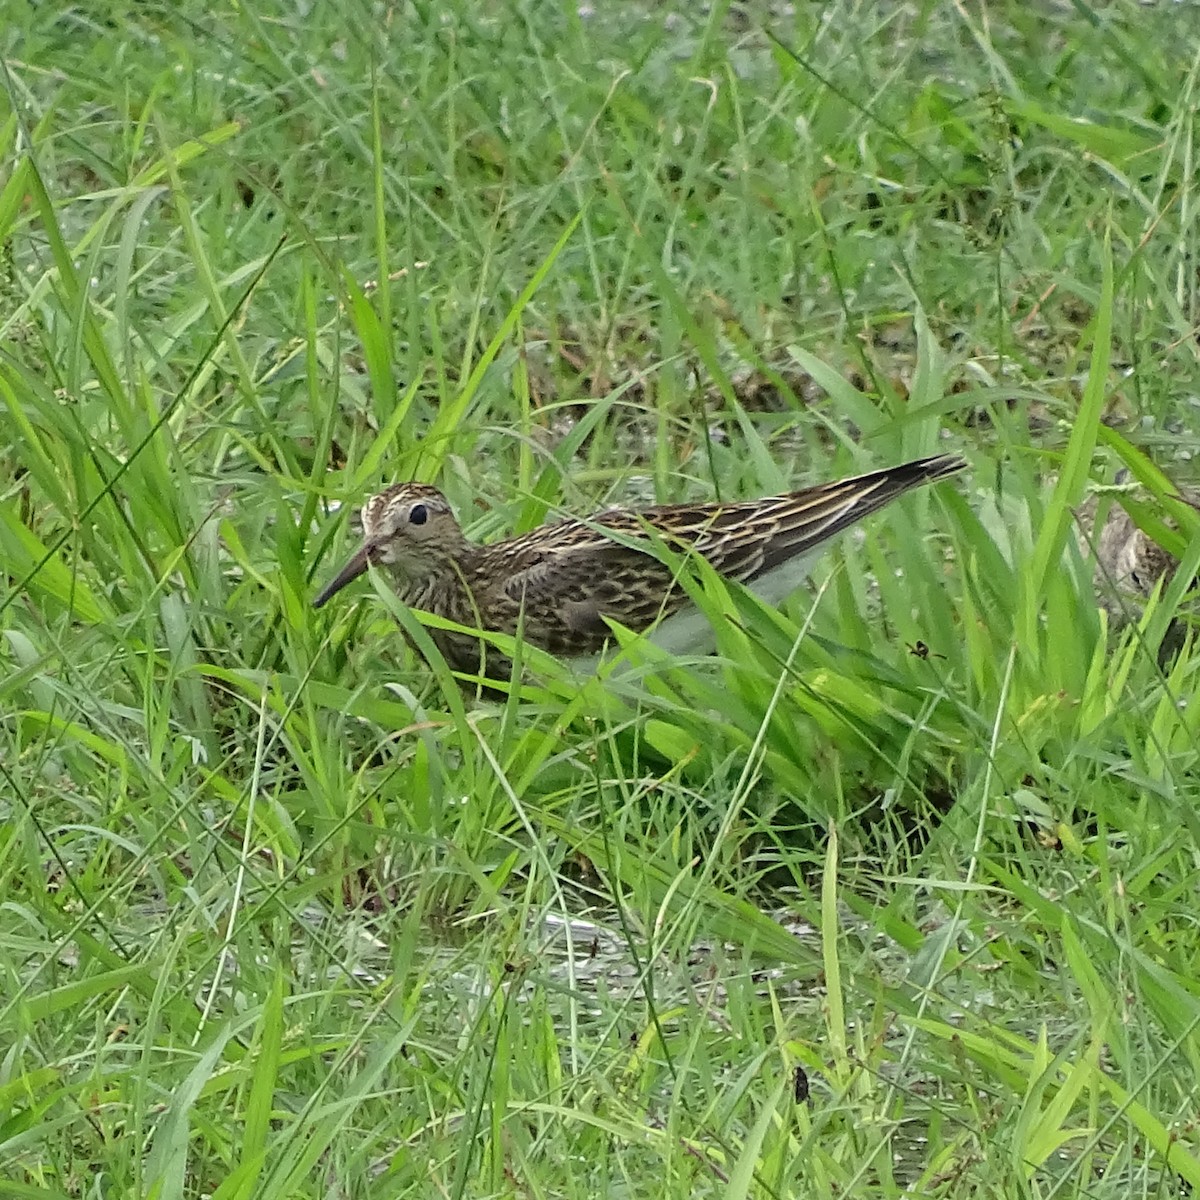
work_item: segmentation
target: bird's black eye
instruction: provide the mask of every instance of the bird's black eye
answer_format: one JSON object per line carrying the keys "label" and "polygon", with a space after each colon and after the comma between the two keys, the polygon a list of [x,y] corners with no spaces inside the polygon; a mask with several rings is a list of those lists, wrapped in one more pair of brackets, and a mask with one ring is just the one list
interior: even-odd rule
{"label": "bird's black eye", "polygon": [[428,511],[426,506],[422,504],[417,504],[410,510],[409,519],[410,523],[417,525],[423,525],[428,520]]}

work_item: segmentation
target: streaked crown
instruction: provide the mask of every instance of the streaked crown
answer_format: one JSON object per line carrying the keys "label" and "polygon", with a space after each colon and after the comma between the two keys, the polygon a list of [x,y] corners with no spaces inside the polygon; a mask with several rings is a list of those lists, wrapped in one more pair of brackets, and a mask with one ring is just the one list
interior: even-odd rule
{"label": "streaked crown", "polygon": [[405,482],[392,485],[374,496],[363,506],[362,515],[364,541],[370,548],[371,561],[396,565],[409,575],[428,574],[461,551],[465,541],[452,509],[442,493],[434,486],[413,482]]}

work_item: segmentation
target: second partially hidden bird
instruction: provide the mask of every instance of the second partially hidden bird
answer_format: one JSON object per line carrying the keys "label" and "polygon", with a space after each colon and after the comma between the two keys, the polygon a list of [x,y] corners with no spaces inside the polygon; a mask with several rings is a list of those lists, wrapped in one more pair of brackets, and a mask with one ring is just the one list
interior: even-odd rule
{"label": "second partially hidden bird", "polygon": [[[370,499],[362,509],[363,544],[313,601],[318,609],[372,565],[387,569],[401,602],[471,629],[509,634],[560,657],[595,655],[612,635],[606,617],[640,633],[657,624],[653,641],[675,652],[692,649],[705,620],[691,604],[678,578],[692,555],[705,559],[719,574],[746,585],[770,604],[778,602],[803,583],[814,560],[833,538],[910,490],[956,474],[967,465],[958,455],[944,454],[777,496],[744,502],[664,505],[637,510],[614,508],[585,519],[568,518],[486,546],[467,539],[445,497],[436,487],[416,482],[395,483]],[[430,627],[430,635],[448,664],[460,673],[510,679],[513,663],[476,634]]]}

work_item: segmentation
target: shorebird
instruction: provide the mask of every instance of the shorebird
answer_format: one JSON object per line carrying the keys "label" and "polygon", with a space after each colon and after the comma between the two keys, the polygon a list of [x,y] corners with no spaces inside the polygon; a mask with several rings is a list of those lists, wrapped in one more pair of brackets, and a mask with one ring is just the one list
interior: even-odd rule
{"label": "shorebird", "polygon": [[[1094,492],[1077,510],[1080,525],[1079,542],[1082,553],[1095,555],[1093,582],[1099,607],[1107,613],[1110,629],[1119,631],[1140,619],[1147,600],[1161,579],[1164,590],[1172,581],[1179,563],[1177,559],[1138,527],[1129,512],[1118,502],[1111,503],[1105,523],[1096,529],[1100,495]],[[1161,666],[1167,664],[1181,648],[1190,620],[1184,616],[1172,619],[1160,645],[1158,657]],[[1154,501],[1146,489],[1132,485],[1129,470],[1121,468],[1110,490],[1132,494],[1133,499],[1144,506]],[[1200,490],[1184,486],[1177,488],[1177,499],[1200,511]],[[1157,507],[1167,527],[1179,532],[1178,523]]]}
{"label": "shorebird", "polygon": [[[586,519],[569,518],[484,546],[466,539],[448,501],[437,488],[418,482],[395,483],[369,499],[362,509],[363,544],[313,601],[318,609],[374,564],[388,570],[401,602],[471,629],[506,633],[566,659],[597,654],[612,635],[606,617],[640,633],[661,621],[653,640],[671,651],[692,649],[707,623],[677,581],[689,555],[703,557],[719,574],[748,586],[768,603],[777,603],[803,583],[814,559],[835,536],[909,491],[959,472],[967,465],[958,455],[944,454],[777,496],[744,502],[664,505],[637,510],[609,509]],[[512,662],[475,634],[430,627],[430,636],[451,668],[466,674],[510,679]]]}
{"label": "shorebird", "polygon": [[[1121,595],[1147,598],[1160,578],[1169,583],[1174,574],[1177,560],[1140,529],[1121,503],[1112,503],[1102,527],[1097,531],[1095,524],[1100,497],[1094,491],[1079,508],[1081,550],[1086,554],[1093,547],[1096,561],[1094,577],[1099,602],[1109,613],[1110,617],[1124,622],[1129,614],[1121,610]],[[1146,490],[1132,487],[1128,470],[1121,468],[1110,491],[1133,492],[1135,500],[1145,505],[1149,498]],[[1200,511],[1200,490],[1185,487],[1178,489],[1178,498]],[[1165,521],[1169,527],[1176,528],[1168,516]]]}

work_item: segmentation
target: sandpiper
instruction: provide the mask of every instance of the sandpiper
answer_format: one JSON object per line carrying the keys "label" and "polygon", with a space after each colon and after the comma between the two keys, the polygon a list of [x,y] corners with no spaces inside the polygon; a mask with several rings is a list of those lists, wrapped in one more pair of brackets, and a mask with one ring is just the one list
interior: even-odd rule
{"label": "sandpiper", "polygon": [[[815,557],[837,535],[910,490],[954,475],[967,465],[958,455],[942,454],[803,490],[747,502],[662,505],[639,510],[609,509],[586,519],[565,519],[489,545],[468,541],[442,492],[430,485],[414,482],[395,483],[370,499],[362,509],[363,544],[313,603],[318,609],[373,564],[387,568],[403,604],[470,628],[514,635],[555,655],[570,658],[597,654],[611,635],[607,617],[639,633],[662,621],[653,640],[671,650],[690,649],[704,619],[691,605],[677,578],[689,555],[700,556],[725,577],[745,584],[773,604],[802,584]],[[460,673],[510,679],[512,662],[475,635],[430,627],[430,635],[448,664]],[[684,557],[671,566],[657,547]]]}
{"label": "sandpiper", "polygon": [[[1164,589],[1172,582],[1179,561],[1137,526],[1129,512],[1118,502],[1112,503],[1103,526],[1096,527],[1100,496],[1094,492],[1078,509],[1080,550],[1086,555],[1095,552],[1093,579],[1098,604],[1107,614],[1110,629],[1120,631],[1141,618],[1147,600],[1161,579]],[[1159,665],[1169,664],[1181,647],[1195,612],[1192,606],[1190,615],[1173,618],[1159,647]],[[1143,505],[1154,502],[1147,491],[1134,485],[1127,469],[1121,468],[1111,488],[1121,494],[1132,492],[1133,499]],[[1177,498],[1200,511],[1200,490],[1193,487],[1177,487]],[[1168,528],[1178,530],[1178,523],[1160,509],[1161,516]]]}

